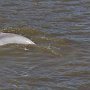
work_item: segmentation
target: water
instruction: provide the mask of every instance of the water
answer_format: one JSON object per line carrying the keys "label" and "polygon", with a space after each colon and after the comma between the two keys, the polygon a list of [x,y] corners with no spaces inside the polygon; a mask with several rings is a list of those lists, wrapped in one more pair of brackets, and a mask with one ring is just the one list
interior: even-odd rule
{"label": "water", "polygon": [[90,1],[88,0],[77,0],[79,1],[71,0],[0,0],[0,31],[3,32],[7,32],[16,33],[25,36],[29,38],[37,44],[37,46],[23,45],[7,45],[0,47],[0,90],[90,90],[90,37]]}

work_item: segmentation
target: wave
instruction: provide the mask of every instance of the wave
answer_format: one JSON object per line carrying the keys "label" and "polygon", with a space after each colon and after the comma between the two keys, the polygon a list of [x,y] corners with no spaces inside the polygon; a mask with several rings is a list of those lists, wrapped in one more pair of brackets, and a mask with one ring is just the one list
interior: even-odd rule
{"label": "wave", "polygon": [[[29,38],[36,43],[36,46],[28,45],[16,45],[14,44],[13,46],[18,48],[18,49],[22,49],[27,50],[34,53],[41,54],[49,55],[50,57],[50,55],[53,56],[60,56],[65,55],[69,53],[70,53],[73,48],[73,44],[74,46],[77,42],[73,40],[71,40],[67,38],[63,37],[65,38],[60,37],[61,36],[63,35],[61,34],[53,34],[49,33],[51,34],[44,32],[31,28],[23,27],[21,28],[12,28],[4,29],[0,30],[1,32],[8,33],[13,33],[25,36],[25,37]],[[11,46],[13,45],[7,45],[5,46],[3,47],[13,47]],[[56,37],[56,35],[59,36],[59,37]]]}

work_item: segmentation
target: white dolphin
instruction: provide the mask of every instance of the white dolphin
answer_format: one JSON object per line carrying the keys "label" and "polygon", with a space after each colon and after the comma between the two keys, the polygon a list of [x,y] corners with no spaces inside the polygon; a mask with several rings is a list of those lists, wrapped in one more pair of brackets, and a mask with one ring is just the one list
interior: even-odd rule
{"label": "white dolphin", "polygon": [[11,33],[6,33],[0,32],[0,47],[1,45],[12,44],[28,44],[35,45],[35,43],[29,39],[23,36]]}

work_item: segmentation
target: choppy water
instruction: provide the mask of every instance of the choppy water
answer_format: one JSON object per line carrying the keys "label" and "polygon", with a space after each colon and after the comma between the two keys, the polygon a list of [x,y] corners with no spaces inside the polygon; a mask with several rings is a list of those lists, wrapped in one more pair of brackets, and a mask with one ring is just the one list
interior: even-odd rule
{"label": "choppy water", "polygon": [[88,0],[36,0],[0,0],[0,31],[4,32],[8,32],[15,33],[25,36],[29,38],[37,44],[37,46],[13,45],[8,45],[0,47],[0,90],[90,90],[90,1]]}

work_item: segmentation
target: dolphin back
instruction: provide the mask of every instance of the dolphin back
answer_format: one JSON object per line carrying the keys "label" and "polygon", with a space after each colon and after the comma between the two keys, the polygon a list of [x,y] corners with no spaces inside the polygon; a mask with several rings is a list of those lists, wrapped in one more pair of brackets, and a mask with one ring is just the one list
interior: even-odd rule
{"label": "dolphin back", "polygon": [[11,44],[36,44],[34,42],[27,38],[23,36],[17,34],[9,33],[0,33],[0,45]]}

